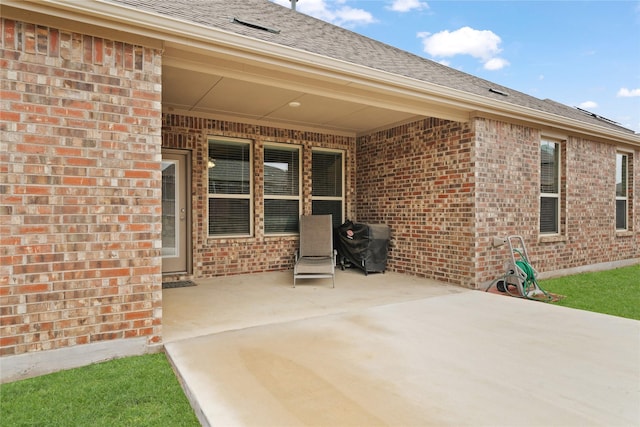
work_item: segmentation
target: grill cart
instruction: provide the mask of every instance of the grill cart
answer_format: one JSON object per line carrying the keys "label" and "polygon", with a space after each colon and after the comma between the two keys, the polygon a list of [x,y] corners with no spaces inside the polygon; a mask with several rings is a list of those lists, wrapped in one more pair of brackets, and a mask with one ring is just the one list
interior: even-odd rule
{"label": "grill cart", "polygon": [[369,272],[384,272],[386,269],[387,259],[390,237],[390,227],[382,224],[371,224],[355,223],[348,221],[335,229],[335,243],[334,245],[338,252],[338,259],[341,269],[352,265],[363,270],[366,276]]}

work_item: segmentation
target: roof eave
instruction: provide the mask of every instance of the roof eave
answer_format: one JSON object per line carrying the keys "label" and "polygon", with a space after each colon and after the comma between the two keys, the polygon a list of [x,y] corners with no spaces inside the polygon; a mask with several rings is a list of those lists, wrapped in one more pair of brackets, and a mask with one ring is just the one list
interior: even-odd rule
{"label": "roof eave", "polygon": [[36,12],[99,27],[104,27],[124,33],[133,33],[146,39],[179,45],[187,49],[207,51],[213,54],[231,55],[246,61],[257,61],[266,65],[286,67],[301,73],[308,73],[320,78],[339,80],[350,87],[388,93],[408,99],[442,103],[451,109],[465,111],[469,118],[480,115],[488,115],[539,124],[541,126],[589,136],[604,140],[620,142],[640,147],[640,135],[619,131],[585,122],[423,81],[410,78],[336,59],[223,30],[181,20],[102,0],[71,2],[60,0],[3,0],[5,6]]}
{"label": "roof eave", "polygon": [[469,117],[480,117],[498,119],[500,120],[509,119],[525,125],[538,128],[544,132],[551,132],[558,135],[578,135],[601,142],[623,144],[635,147],[640,147],[640,134],[628,132],[620,131],[541,111],[524,107],[514,106],[516,108],[502,109],[481,108],[471,113]]}

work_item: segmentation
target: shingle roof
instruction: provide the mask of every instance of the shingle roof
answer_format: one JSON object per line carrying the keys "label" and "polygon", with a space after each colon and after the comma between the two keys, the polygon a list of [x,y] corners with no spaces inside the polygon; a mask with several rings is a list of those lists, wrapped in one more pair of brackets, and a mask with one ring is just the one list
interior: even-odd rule
{"label": "shingle roof", "polygon": [[[108,0],[116,3],[190,22],[219,29],[313,53],[351,63],[497,100],[623,132],[635,133],[607,119],[547,99],[543,100],[454,69],[342,28],[292,10],[266,0],[241,0],[237,1],[207,0]],[[234,18],[272,30],[268,31],[234,22]]]}

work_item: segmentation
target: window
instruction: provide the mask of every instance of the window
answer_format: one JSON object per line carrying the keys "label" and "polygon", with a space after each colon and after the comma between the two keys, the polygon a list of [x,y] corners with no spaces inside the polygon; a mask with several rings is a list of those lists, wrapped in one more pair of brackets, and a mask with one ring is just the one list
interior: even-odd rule
{"label": "window", "polygon": [[217,139],[210,139],[208,149],[208,212],[209,236],[250,236],[252,232],[252,172],[251,142],[243,140]]}
{"label": "window", "polygon": [[626,154],[618,153],[616,155],[616,230],[627,230],[628,216],[628,157]]}
{"label": "window", "polygon": [[343,221],[344,202],[343,197],[343,187],[344,179],[343,172],[344,168],[343,163],[343,153],[336,151],[314,150],[312,154],[312,214],[333,214],[333,227],[341,225]]}
{"label": "window", "polygon": [[296,233],[298,229],[301,196],[300,191],[301,187],[300,180],[300,147],[274,145],[264,147],[264,217],[266,234],[285,233]]}
{"label": "window", "polygon": [[560,144],[552,141],[542,140],[540,146],[540,233],[547,234],[558,234],[560,231]]}

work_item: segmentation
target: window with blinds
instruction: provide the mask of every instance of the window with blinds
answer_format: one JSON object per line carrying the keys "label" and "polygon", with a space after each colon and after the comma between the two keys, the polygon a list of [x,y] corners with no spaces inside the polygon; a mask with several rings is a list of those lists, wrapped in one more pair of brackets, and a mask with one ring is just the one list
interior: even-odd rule
{"label": "window with blinds", "polygon": [[333,226],[336,227],[343,223],[344,201],[344,192],[343,188],[344,182],[344,159],[343,152],[337,151],[314,150],[312,153],[312,212],[314,215],[325,214],[332,214]]}
{"label": "window with blinds", "polygon": [[264,149],[264,217],[266,234],[280,234],[297,233],[301,199],[300,148],[296,146],[268,145]]}
{"label": "window with blinds", "polygon": [[540,233],[549,234],[555,234],[559,233],[560,221],[559,208],[560,210],[560,155],[559,144],[555,142],[543,140],[540,144]]}
{"label": "window with blinds", "polygon": [[251,144],[249,140],[210,139],[208,147],[208,212],[209,236],[250,236],[252,232],[252,167]]}
{"label": "window with blinds", "polygon": [[616,221],[616,230],[627,230],[628,204],[628,157],[626,154],[618,153],[616,155],[616,211],[615,215]]}

